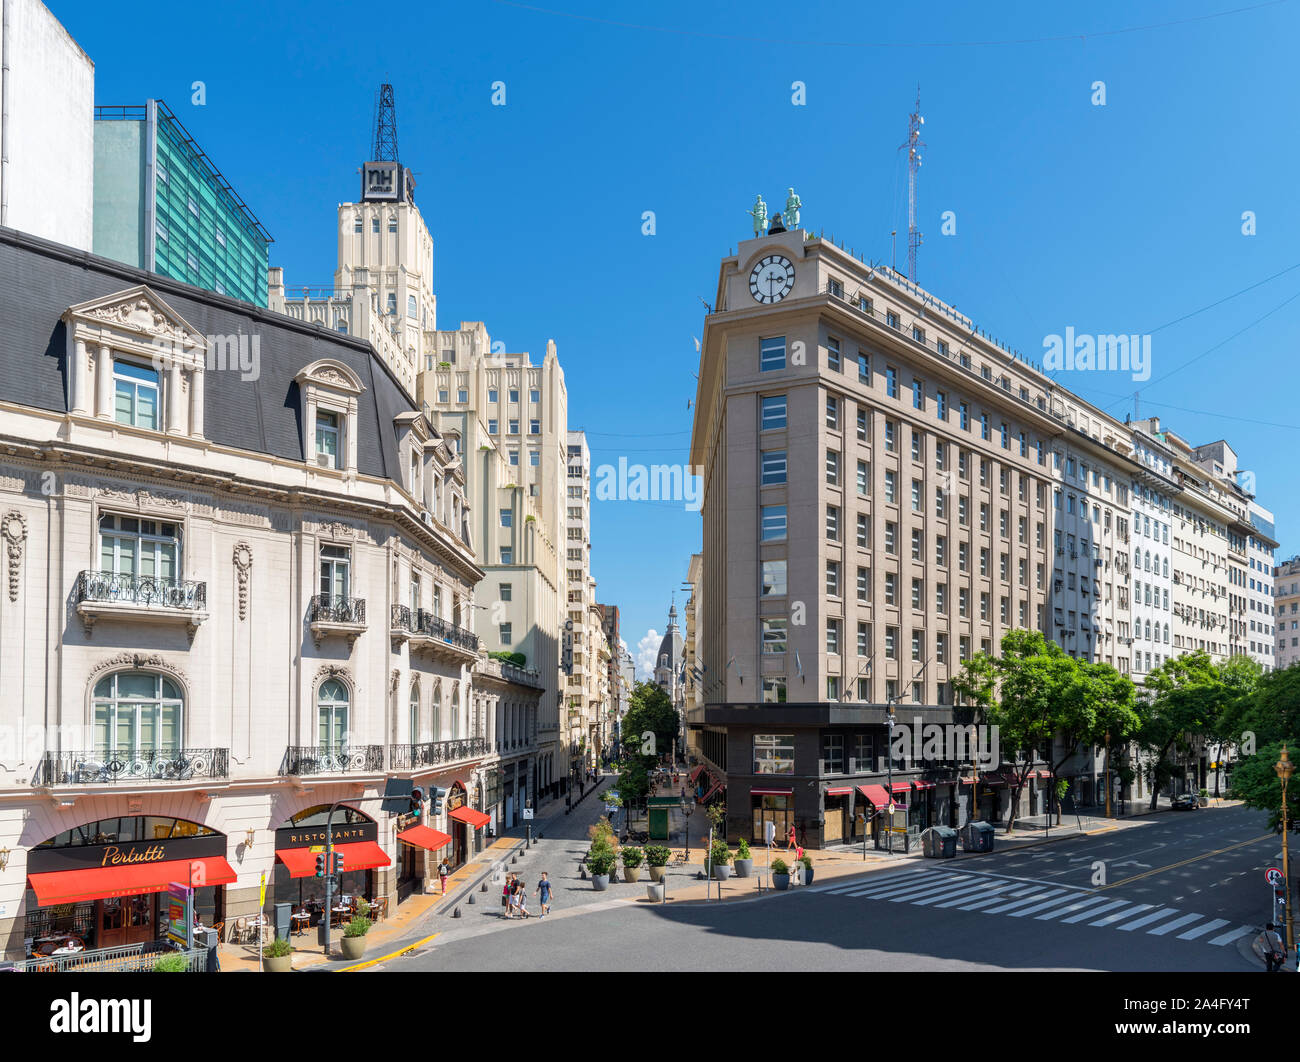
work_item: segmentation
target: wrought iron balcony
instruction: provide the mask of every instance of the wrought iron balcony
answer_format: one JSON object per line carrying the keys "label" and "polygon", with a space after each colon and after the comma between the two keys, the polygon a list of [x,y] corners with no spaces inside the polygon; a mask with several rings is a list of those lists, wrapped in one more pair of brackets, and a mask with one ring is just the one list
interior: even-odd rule
{"label": "wrought iron balcony", "polygon": [[118,784],[133,785],[151,782],[172,782],[211,779],[225,779],[229,777],[229,750],[225,748],[198,748],[149,750],[100,748],[95,750],[46,752],[42,760],[37,784],[49,786]]}
{"label": "wrought iron balcony", "polygon": [[485,754],[490,750],[486,738],[474,737],[453,740],[389,746],[389,767],[393,770],[414,770],[461,761]]}
{"label": "wrought iron balcony", "polygon": [[356,746],[288,746],[279,774],[296,776],[347,773],[382,773],[384,766],[384,747],[380,745],[360,745]]}
{"label": "wrought iron balcony", "polygon": [[321,594],[312,597],[309,604],[308,616],[316,647],[319,649],[322,637],[332,634],[339,634],[347,637],[350,651],[358,635],[366,629],[365,599]]}
{"label": "wrought iron balcony", "polygon": [[200,623],[206,618],[206,582],[190,580],[171,580],[159,577],[116,573],[109,571],[85,570],[79,573],[76,589],[76,607],[89,638],[96,620],[103,617],[144,620],[150,622],[180,622],[186,624],[191,640]]}
{"label": "wrought iron balcony", "polygon": [[395,604],[391,606],[390,628],[395,631],[412,631],[412,610],[407,606]]}
{"label": "wrought iron balcony", "polygon": [[466,652],[476,654],[478,650],[479,642],[477,635],[421,609],[416,616],[415,633],[433,641],[449,645]]}

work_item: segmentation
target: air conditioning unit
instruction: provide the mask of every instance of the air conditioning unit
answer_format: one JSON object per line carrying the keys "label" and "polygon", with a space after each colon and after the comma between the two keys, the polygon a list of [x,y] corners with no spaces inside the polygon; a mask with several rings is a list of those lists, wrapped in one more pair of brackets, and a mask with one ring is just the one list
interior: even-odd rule
{"label": "air conditioning unit", "polygon": [[332,468],[335,466],[331,455],[320,453],[316,455],[316,462],[319,467]]}

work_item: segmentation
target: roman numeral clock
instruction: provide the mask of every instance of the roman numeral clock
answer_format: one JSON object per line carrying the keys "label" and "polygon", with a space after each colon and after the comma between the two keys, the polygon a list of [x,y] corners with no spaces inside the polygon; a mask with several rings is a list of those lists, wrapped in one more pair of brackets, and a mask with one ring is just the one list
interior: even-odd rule
{"label": "roman numeral clock", "polygon": [[795,274],[793,263],[783,255],[773,254],[762,258],[752,269],[749,280],[749,286],[752,297],[761,304],[772,304],[780,301],[792,290]]}

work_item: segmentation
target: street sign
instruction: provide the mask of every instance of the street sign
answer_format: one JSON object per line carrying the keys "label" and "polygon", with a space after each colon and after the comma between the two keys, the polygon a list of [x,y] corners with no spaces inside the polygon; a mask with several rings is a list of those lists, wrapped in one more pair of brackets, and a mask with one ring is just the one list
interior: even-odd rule
{"label": "street sign", "polygon": [[1281,871],[1277,868],[1273,867],[1266,870],[1266,879],[1267,883],[1273,886],[1280,886],[1284,880]]}
{"label": "street sign", "polygon": [[524,808],[522,811],[522,818],[525,820],[532,820],[534,816],[534,810],[531,808]]}
{"label": "street sign", "polygon": [[888,805],[887,810],[891,816],[894,812],[896,807],[892,800]]}
{"label": "street sign", "polygon": [[764,823],[765,844],[770,846],[774,843],[775,837],[775,823],[769,820]]}
{"label": "street sign", "polygon": [[261,872],[260,879],[259,907],[265,907],[266,899],[266,872]]}

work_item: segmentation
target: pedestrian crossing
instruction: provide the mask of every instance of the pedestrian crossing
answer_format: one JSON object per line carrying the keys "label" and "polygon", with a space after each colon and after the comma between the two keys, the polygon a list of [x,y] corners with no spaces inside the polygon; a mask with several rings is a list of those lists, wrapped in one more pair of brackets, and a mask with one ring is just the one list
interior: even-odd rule
{"label": "pedestrian crossing", "polygon": [[1242,925],[1169,906],[1122,899],[1077,886],[1048,884],[1017,876],[937,870],[899,871],[848,882],[835,882],[807,887],[805,891],[881,903],[896,903],[1042,921],[1051,921],[1128,933],[1142,933],[1222,947],[1258,931],[1256,926]]}

